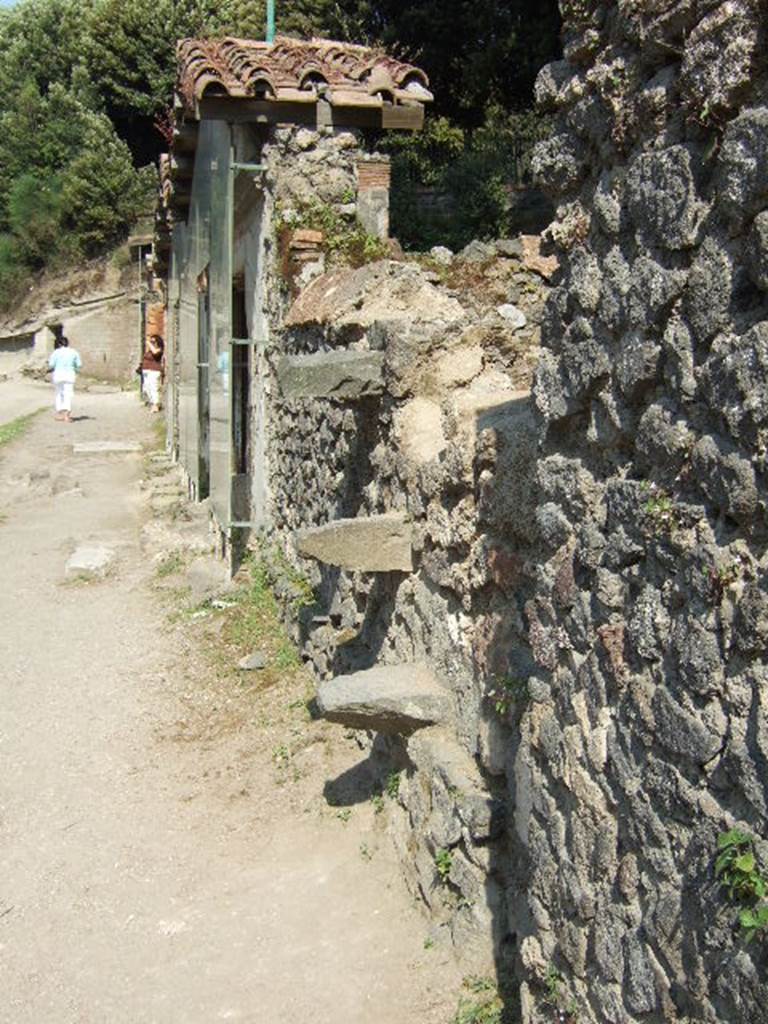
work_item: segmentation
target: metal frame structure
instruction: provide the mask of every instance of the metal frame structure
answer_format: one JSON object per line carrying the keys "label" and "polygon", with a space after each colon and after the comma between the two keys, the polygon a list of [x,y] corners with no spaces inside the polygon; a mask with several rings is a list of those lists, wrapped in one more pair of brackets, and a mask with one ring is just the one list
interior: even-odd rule
{"label": "metal frame structure", "polygon": [[173,227],[171,276],[179,281],[179,458],[186,471],[195,498],[209,497],[218,525],[226,536],[234,529],[250,527],[250,476],[234,466],[236,411],[233,406],[236,396],[232,378],[233,367],[241,362],[235,350],[255,344],[249,337],[235,337],[232,309],[235,177],[240,174],[261,175],[261,164],[235,162],[231,124],[213,119],[201,124],[187,221]]}

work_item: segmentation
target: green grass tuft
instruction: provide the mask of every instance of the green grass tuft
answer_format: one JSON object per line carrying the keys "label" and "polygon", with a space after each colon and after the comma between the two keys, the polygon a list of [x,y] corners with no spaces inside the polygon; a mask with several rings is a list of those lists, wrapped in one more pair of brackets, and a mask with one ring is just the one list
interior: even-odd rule
{"label": "green grass tuft", "polygon": [[40,413],[44,411],[44,407],[32,413],[20,416],[15,419],[4,424],[0,425],[0,447],[17,439],[23,435],[29,428],[34,420]]}

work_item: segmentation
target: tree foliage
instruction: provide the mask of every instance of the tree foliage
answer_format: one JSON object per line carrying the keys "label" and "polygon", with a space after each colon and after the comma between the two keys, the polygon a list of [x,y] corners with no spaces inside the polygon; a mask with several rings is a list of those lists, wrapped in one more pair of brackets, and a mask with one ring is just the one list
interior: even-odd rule
{"label": "tree foliage", "polygon": [[410,0],[340,0],[336,7],[336,25],[342,30],[355,31],[368,41],[375,41],[421,64],[427,72],[436,98],[435,111],[466,128],[483,124],[487,107],[492,104],[511,110],[530,108],[533,83],[539,69],[558,53],[560,20],[557,3],[540,0],[427,0],[421,3]]}
{"label": "tree foliage", "polygon": [[[0,9],[0,290],[7,290],[28,268],[95,253],[118,239],[146,203],[151,174],[136,168],[154,162],[165,143],[152,124],[171,104],[175,70],[176,39],[191,36],[263,37],[266,0],[21,0],[13,8]],[[429,74],[436,99],[431,127],[420,137],[394,138],[390,143],[397,179],[411,185],[430,184],[464,196],[460,215],[467,230],[496,224],[503,211],[504,140],[510,133],[493,111],[519,111],[529,107],[534,73],[557,53],[558,13],[553,0],[300,0],[277,0],[277,31],[305,37],[320,35],[383,45],[401,57],[418,62]],[[476,187],[466,189],[470,176]]]}

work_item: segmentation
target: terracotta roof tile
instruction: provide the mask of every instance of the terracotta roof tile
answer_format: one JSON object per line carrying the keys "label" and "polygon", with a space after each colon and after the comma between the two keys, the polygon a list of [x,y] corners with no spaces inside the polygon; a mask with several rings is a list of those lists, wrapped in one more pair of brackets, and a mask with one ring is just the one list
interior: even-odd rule
{"label": "terracotta roof tile", "polygon": [[381,105],[384,100],[394,103],[423,103],[432,100],[427,75],[420,69],[371,48],[319,39],[304,41],[278,36],[273,44],[229,37],[221,40],[183,40],[178,45],[179,76],[178,91],[187,112],[194,112],[199,101],[207,96],[314,102],[319,93],[336,106],[360,106]]}

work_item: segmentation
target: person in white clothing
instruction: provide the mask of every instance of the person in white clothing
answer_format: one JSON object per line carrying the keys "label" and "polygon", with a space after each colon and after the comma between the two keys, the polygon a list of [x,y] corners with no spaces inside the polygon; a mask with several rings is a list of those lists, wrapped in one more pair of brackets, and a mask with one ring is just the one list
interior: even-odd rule
{"label": "person in white clothing", "polygon": [[153,413],[160,412],[161,392],[165,368],[164,347],[163,339],[158,335],[151,335],[147,341],[140,367],[142,378],[142,392]]}
{"label": "person in white clothing", "polygon": [[49,358],[49,368],[53,374],[52,378],[55,392],[55,419],[71,423],[71,415],[72,401],[77,373],[81,368],[82,364],[79,352],[69,347],[68,339],[62,336],[56,339],[54,351]]}

